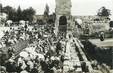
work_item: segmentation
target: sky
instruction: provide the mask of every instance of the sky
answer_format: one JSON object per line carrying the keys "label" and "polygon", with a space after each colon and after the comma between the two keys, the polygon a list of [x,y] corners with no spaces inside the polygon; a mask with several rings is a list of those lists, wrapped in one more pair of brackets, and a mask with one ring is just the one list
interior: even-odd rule
{"label": "sky", "polygon": [[[71,0],[72,4],[71,13],[73,15],[84,15],[82,16],[86,15],[84,16],[89,15],[96,15],[97,12],[99,8],[101,8],[103,6],[107,7],[106,8],[111,10],[111,15],[112,13],[111,19],[113,16],[113,1],[111,0]],[[1,2],[3,6],[5,6],[9,5],[15,8],[17,8],[19,6],[23,9],[25,9],[31,6],[32,7],[35,9],[37,14],[43,14],[45,7],[46,3],[47,3],[50,9],[50,13],[55,12],[55,8],[56,4],[55,5],[55,0],[0,0],[0,4]]]}

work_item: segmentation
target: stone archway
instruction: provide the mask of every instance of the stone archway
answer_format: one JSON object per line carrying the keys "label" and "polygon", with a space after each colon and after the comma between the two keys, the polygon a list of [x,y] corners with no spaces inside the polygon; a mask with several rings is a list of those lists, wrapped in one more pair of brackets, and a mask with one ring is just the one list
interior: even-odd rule
{"label": "stone archway", "polygon": [[66,16],[61,16],[59,19],[59,26],[62,25],[67,25],[67,20]]}
{"label": "stone archway", "polygon": [[67,34],[66,33],[67,31],[67,27],[69,24],[68,20],[69,21],[68,17],[71,16],[71,6],[72,8],[71,4],[71,0],[55,0],[56,4],[55,12],[56,14],[55,27],[55,34],[57,35],[62,32],[63,33]]}
{"label": "stone archway", "polygon": [[59,17],[59,24],[58,28],[59,32],[59,35],[61,35],[65,37],[66,36],[67,28],[67,17],[63,15]]}

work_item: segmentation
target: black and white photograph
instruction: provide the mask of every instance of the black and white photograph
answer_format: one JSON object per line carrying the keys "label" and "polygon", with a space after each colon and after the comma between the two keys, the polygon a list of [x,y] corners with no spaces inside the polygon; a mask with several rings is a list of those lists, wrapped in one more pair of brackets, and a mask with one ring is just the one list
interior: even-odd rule
{"label": "black and white photograph", "polygon": [[113,73],[113,1],[111,0],[0,0],[0,73]]}

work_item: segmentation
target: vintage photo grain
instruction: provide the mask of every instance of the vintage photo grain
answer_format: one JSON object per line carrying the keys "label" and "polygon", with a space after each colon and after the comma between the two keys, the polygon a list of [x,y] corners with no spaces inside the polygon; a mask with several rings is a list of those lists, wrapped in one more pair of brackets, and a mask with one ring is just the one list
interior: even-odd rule
{"label": "vintage photo grain", "polygon": [[0,73],[113,73],[113,1],[111,0],[0,0]]}

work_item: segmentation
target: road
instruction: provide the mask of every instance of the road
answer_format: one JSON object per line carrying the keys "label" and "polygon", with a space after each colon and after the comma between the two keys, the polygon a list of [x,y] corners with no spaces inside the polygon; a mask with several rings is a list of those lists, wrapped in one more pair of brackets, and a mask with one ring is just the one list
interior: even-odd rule
{"label": "road", "polygon": [[90,42],[95,45],[99,47],[113,47],[113,38],[108,38],[103,41],[100,41],[100,39],[89,39]]}

